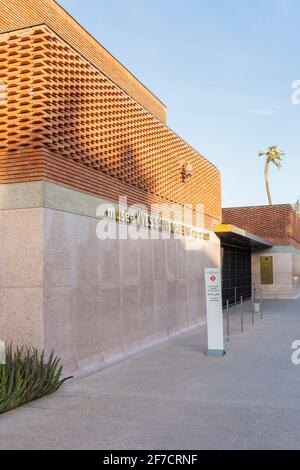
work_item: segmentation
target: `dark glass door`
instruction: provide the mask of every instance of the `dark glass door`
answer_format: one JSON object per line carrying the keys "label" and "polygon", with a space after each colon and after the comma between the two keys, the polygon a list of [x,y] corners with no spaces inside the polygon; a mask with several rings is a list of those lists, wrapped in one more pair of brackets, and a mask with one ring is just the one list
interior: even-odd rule
{"label": "dark glass door", "polygon": [[227,299],[232,306],[235,302],[235,287],[236,289],[236,293],[237,301],[240,302],[241,296],[245,300],[251,297],[252,282],[251,269],[251,250],[243,248],[222,244],[222,281],[223,301],[224,307],[227,303]]}

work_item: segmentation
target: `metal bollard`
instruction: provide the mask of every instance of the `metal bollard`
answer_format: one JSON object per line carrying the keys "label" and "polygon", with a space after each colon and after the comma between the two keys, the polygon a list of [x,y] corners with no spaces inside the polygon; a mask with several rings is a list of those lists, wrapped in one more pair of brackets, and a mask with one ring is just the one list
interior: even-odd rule
{"label": "metal bollard", "polygon": [[230,326],[229,309],[229,300],[227,300],[227,317],[226,315],[227,323],[227,341],[230,341]]}
{"label": "metal bollard", "polygon": [[243,334],[244,330],[244,322],[243,307],[243,297],[241,297],[241,331]]}
{"label": "metal bollard", "polygon": [[254,283],[252,286],[252,295],[251,299],[252,311],[254,311],[255,296],[256,292],[256,287]]}
{"label": "metal bollard", "polygon": [[253,303],[252,314],[252,324],[254,327],[255,323],[255,314],[254,309],[254,305]]}
{"label": "metal bollard", "polygon": [[234,293],[235,305],[235,309],[236,311],[237,303],[237,287],[234,287]]}
{"label": "metal bollard", "polygon": [[261,320],[263,320],[263,300],[261,297]]}

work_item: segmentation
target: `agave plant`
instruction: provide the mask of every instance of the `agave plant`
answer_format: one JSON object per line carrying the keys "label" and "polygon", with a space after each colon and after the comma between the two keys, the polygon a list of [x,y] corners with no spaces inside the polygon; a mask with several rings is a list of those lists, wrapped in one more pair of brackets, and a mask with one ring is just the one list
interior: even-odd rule
{"label": "agave plant", "polygon": [[72,377],[62,378],[62,367],[60,364],[60,359],[55,358],[53,351],[46,362],[44,352],[39,353],[37,349],[25,346],[14,348],[11,344],[6,347],[6,363],[0,366],[0,414],[9,411],[32,401],[48,395],[58,390],[62,384]]}

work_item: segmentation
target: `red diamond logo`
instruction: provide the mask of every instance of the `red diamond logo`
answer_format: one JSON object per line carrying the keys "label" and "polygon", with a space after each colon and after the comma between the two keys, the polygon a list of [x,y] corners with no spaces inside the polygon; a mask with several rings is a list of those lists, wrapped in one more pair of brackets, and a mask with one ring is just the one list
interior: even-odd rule
{"label": "red diamond logo", "polygon": [[215,282],[217,278],[213,275],[210,277],[210,280],[213,282]]}

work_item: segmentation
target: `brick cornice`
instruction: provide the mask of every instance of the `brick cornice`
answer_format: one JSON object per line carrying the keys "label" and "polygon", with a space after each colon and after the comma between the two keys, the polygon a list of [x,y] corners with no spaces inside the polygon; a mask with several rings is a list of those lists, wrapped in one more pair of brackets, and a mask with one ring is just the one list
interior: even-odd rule
{"label": "brick cornice", "polygon": [[246,207],[224,208],[222,212],[224,223],[230,223],[240,227],[254,234],[261,236],[270,240],[276,245],[284,246],[285,245],[291,245],[296,248],[300,248],[300,219],[295,212],[290,204],[280,204],[271,206],[254,206]]}

